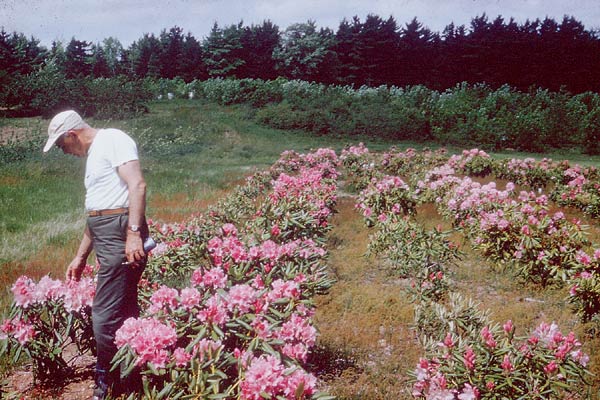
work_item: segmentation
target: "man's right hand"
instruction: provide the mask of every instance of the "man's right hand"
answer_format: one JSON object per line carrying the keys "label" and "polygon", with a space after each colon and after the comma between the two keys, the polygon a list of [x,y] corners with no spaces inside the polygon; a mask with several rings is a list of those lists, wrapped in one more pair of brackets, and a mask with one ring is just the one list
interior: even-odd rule
{"label": "man's right hand", "polygon": [[71,262],[67,268],[66,275],[67,281],[72,279],[76,281],[79,281],[81,277],[84,270],[86,264],[86,260],[79,256],[76,256]]}

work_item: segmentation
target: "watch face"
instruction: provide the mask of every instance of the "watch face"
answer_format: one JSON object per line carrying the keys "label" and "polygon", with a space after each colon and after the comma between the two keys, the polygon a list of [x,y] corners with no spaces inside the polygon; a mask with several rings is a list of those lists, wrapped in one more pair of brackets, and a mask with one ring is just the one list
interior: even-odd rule
{"label": "watch face", "polygon": [[135,232],[139,231],[139,227],[136,225],[132,225],[128,228],[132,231]]}

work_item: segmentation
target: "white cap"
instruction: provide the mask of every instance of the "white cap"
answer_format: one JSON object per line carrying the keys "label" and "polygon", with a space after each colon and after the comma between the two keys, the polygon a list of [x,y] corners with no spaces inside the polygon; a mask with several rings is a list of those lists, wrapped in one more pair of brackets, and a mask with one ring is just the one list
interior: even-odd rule
{"label": "white cap", "polygon": [[57,114],[50,122],[48,129],[48,139],[43,149],[43,152],[47,152],[53,146],[57,139],[69,130],[82,128],[83,120],[79,114],[71,109]]}

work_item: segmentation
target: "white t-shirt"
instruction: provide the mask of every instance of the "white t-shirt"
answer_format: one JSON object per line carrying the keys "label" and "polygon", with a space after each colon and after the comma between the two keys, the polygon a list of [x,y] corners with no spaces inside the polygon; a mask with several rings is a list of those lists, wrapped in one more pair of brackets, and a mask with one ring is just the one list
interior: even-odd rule
{"label": "white t-shirt", "polygon": [[137,147],[134,141],[122,131],[117,129],[100,129],[97,133],[88,151],[85,175],[85,184],[86,192],[85,205],[86,211],[110,209],[128,207],[128,188],[126,184],[117,173],[117,168],[127,162],[138,159]]}

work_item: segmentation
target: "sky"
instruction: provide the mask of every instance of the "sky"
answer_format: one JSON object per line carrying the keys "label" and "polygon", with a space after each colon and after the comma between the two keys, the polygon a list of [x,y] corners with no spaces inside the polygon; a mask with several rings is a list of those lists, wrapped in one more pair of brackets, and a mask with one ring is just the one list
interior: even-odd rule
{"label": "sky", "polygon": [[177,26],[201,40],[207,36],[215,22],[223,27],[243,21],[244,26],[261,23],[266,19],[279,26],[281,32],[292,24],[314,20],[318,27],[330,27],[335,31],[343,19],[358,16],[363,22],[368,14],[374,14],[384,18],[393,16],[399,25],[403,26],[415,17],[426,27],[433,31],[441,32],[450,22],[468,27],[471,19],[484,13],[491,19],[501,14],[507,21],[511,16],[519,23],[538,18],[543,19],[548,16],[560,22],[565,15],[572,16],[583,23],[587,29],[600,29],[600,0],[366,0],[124,0],[0,0],[0,26],[7,32],[15,31],[40,40],[42,45],[49,47],[53,40],[59,40],[67,44],[72,38],[97,43],[108,37],[115,37],[126,47],[147,33],[152,33],[158,36],[162,30]]}

